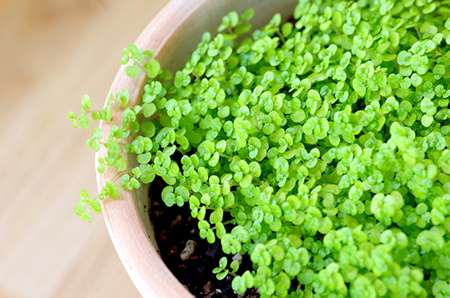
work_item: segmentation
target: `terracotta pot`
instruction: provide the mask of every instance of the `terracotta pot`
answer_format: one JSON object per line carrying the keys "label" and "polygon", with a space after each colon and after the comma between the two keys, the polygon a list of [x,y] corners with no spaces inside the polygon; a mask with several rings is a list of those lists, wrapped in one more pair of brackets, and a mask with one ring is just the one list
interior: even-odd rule
{"label": "terracotta pot", "polygon": [[[208,30],[214,35],[223,15],[233,10],[241,13],[251,7],[255,9],[255,16],[253,22],[253,28],[259,28],[268,22],[276,12],[281,13],[285,20],[291,17],[298,0],[173,0],[154,18],[141,34],[135,44],[140,48],[156,51],[155,57],[164,68],[174,71],[183,67],[187,59],[200,41],[203,33]],[[124,266],[137,288],[144,297],[193,297],[173,275],[161,260],[156,242],[153,228],[148,215],[148,209],[150,205],[147,186],[142,186],[139,190],[130,192],[121,190],[121,197],[115,200],[108,198],[103,201],[103,213],[106,224],[113,243]],[[109,92],[117,93],[125,88],[129,90],[130,96],[130,107],[139,102],[145,80],[144,74],[132,79],[126,76],[124,66],[119,69]],[[103,174],[97,174],[98,190],[102,189],[108,179],[120,186],[120,176],[116,172],[109,169]],[[113,105],[113,120],[109,123],[102,122],[100,126],[108,136],[111,125],[121,125],[121,108]],[[135,156],[129,154],[126,158],[130,167],[136,165]],[[96,156],[96,160],[107,155],[106,150],[102,149]]]}

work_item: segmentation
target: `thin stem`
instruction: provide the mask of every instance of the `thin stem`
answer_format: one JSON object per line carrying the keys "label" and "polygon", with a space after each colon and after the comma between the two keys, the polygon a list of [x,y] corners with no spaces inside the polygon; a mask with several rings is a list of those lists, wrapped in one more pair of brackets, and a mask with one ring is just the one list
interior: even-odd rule
{"label": "thin stem", "polygon": [[224,81],[227,86],[231,91],[234,96],[237,97],[238,97],[238,96],[234,90],[230,85],[231,84],[229,84],[227,79],[231,78],[230,77],[230,76],[226,67],[224,67],[227,77]]}
{"label": "thin stem", "polygon": [[258,178],[258,177],[254,177],[252,178],[261,184],[264,182],[262,181]]}
{"label": "thin stem", "polygon": [[93,113],[96,112],[105,111],[103,110],[87,110],[83,112],[84,114],[88,115]]}
{"label": "thin stem", "polygon": [[[235,186],[239,186],[239,184],[235,183],[230,183],[229,186],[231,187]],[[223,184],[217,184],[221,187],[222,187],[225,185]]]}
{"label": "thin stem", "polygon": [[[231,223],[236,223],[232,221],[236,221],[234,219],[223,223],[223,225],[225,225]],[[211,230],[215,230],[217,228],[215,226],[211,228]],[[208,207],[207,208],[208,210]]]}
{"label": "thin stem", "polygon": [[182,155],[186,155],[186,154],[181,148],[177,147],[176,146],[177,151],[179,151]]}
{"label": "thin stem", "polygon": [[337,28],[335,24],[332,22],[331,23],[334,29],[337,34],[337,35],[341,35],[341,33],[339,29],[340,28]]}
{"label": "thin stem", "polygon": [[[115,141],[120,145],[125,146],[129,144],[126,143],[122,143],[124,142]],[[101,145],[105,145],[108,143],[106,142],[100,142]]]}
{"label": "thin stem", "polygon": [[276,32],[278,36],[279,36],[282,43],[284,44],[286,43],[286,39],[285,38],[279,30],[276,31]]}
{"label": "thin stem", "polygon": [[159,121],[160,120],[160,116],[158,114],[154,114],[150,117],[153,117],[157,120]]}
{"label": "thin stem", "polygon": [[422,40],[421,34],[417,26],[414,26],[415,29],[419,38],[419,40]]}
{"label": "thin stem", "polygon": [[232,224],[230,223],[235,224],[235,219],[231,219],[231,220],[224,222],[223,225]]}
{"label": "thin stem", "polygon": [[[206,207],[206,206],[204,207],[208,210],[215,210],[218,208],[210,207]],[[223,209],[224,212],[229,212],[232,210],[227,209]]]}
{"label": "thin stem", "polygon": [[266,134],[262,132],[260,128],[259,128],[257,124],[256,123],[255,127],[258,132],[262,135],[264,136]]}
{"label": "thin stem", "polygon": [[[137,65],[139,66],[142,71],[146,72],[145,68],[144,68],[143,64],[142,64],[138,62],[131,56],[132,57],[130,57],[133,62]],[[146,60],[143,62],[147,62],[147,58]]]}
{"label": "thin stem", "polygon": [[219,153],[219,156],[224,157],[230,159],[232,159],[232,157],[221,153],[220,155]]}

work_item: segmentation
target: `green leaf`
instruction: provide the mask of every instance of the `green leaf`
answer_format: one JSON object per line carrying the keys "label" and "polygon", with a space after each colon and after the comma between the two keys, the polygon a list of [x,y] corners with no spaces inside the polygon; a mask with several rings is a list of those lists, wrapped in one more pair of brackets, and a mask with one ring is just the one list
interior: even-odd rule
{"label": "green leaf", "polygon": [[141,125],[141,129],[147,137],[152,138],[155,134],[156,131],[155,126],[153,122],[148,121],[146,122],[145,122]]}
{"label": "green leaf", "polygon": [[131,172],[132,176],[133,175],[138,179],[139,179],[141,175],[141,171],[140,168],[134,168]]}
{"label": "green leaf", "polygon": [[99,128],[95,128],[91,133],[91,138],[95,139],[99,139],[103,138],[103,131]]}
{"label": "green leaf", "polygon": [[131,54],[131,55],[135,56],[139,56],[141,54],[138,47],[136,45],[132,44],[131,43],[128,47],[128,49]]}
{"label": "green leaf", "polygon": [[220,268],[225,269],[227,267],[228,261],[226,257],[222,257],[219,262],[219,266]]}
{"label": "green leaf", "polygon": [[204,34],[203,32],[202,38],[202,42],[209,42],[211,38],[211,34],[209,32],[205,32]]}
{"label": "green leaf", "polygon": [[237,242],[238,241],[244,243],[248,242],[250,240],[250,236],[247,230],[245,229],[241,226],[236,226],[232,229],[231,234]]}
{"label": "green leaf", "polygon": [[157,110],[157,109],[154,103],[149,103],[151,104],[145,104],[141,107],[143,107],[144,115],[144,117],[148,118],[152,116]]}
{"label": "green leaf", "polygon": [[99,202],[95,200],[89,200],[88,203],[91,209],[98,214],[100,214],[102,209],[101,210],[101,206]]}
{"label": "green leaf", "polygon": [[99,140],[88,139],[86,142],[87,147],[91,148],[95,151],[98,152],[100,148],[100,144]]}
{"label": "green leaf", "polygon": [[107,122],[111,121],[112,115],[112,113],[110,105],[108,105],[105,107],[104,114],[101,118],[106,122]]}
{"label": "green leaf", "polygon": [[150,162],[151,158],[151,153],[145,153],[143,154],[139,154],[137,157],[137,161],[141,164],[146,164]]}
{"label": "green leaf", "polygon": [[221,280],[225,278],[228,274],[228,270],[226,270],[216,275],[216,278],[219,280]]}
{"label": "green leaf", "polygon": [[239,261],[237,260],[233,260],[230,265],[230,269],[231,268],[233,273],[237,271],[239,268]]}
{"label": "green leaf", "polygon": [[88,129],[90,125],[90,123],[88,117],[84,114],[80,114],[80,116],[78,118],[80,127],[83,129]]}
{"label": "green leaf", "polygon": [[226,230],[222,222],[219,222],[215,224],[216,228],[216,234],[219,239],[223,239],[221,238],[226,234]]}
{"label": "green leaf", "polygon": [[89,110],[92,106],[91,100],[89,96],[86,94],[84,95],[83,95],[81,100],[82,106],[82,111]]}
{"label": "green leaf", "polygon": [[79,203],[75,205],[74,210],[75,214],[79,216],[80,216],[85,212],[85,208],[84,205],[85,204]]}
{"label": "green leaf", "polygon": [[288,23],[284,23],[281,28],[282,35],[285,37],[288,37],[291,33],[293,29],[293,24],[290,22],[286,22]]}
{"label": "green leaf", "polygon": [[150,78],[155,78],[159,73],[161,69],[159,62],[156,60],[152,60],[144,66],[147,71],[147,76]]}
{"label": "green leaf", "polygon": [[83,188],[80,192],[79,199],[80,197],[80,202],[83,203],[87,203],[89,199],[89,195],[87,191],[84,189]]}
{"label": "green leaf", "polygon": [[[127,186],[130,179],[130,175],[126,174],[124,174],[121,179],[121,186],[123,189],[127,189]],[[141,165],[141,169],[142,171],[142,167]]]}
{"label": "green leaf", "polygon": [[180,145],[181,149],[186,150],[189,148],[189,140],[184,136],[177,136],[176,142]]}
{"label": "green leaf", "polygon": [[205,217],[206,211],[206,207],[204,206],[202,206],[199,211],[197,217],[198,220],[203,220]]}
{"label": "green leaf", "polygon": [[448,18],[447,19],[444,24],[444,27],[449,30],[450,30],[450,17]]}
{"label": "green leaf", "polygon": [[246,25],[237,26],[235,29],[236,36],[237,35],[242,35],[248,32],[252,29],[252,24],[244,24]]}
{"label": "green leaf", "polygon": [[273,27],[277,27],[280,26],[281,22],[281,15],[280,13],[276,13],[273,17],[271,21],[269,22]]}
{"label": "green leaf", "polygon": [[127,162],[125,158],[123,156],[119,155],[115,160],[113,164],[111,165],[117,167],[118,171],[124,171],[127,167]]}
{"label": "green leaf", "polygon": [[190,196],[189,190],[184,186],[177,186],[175,190],[175,195],[179,196],[183,198],[183,200],[187,201],[189,198],[189,194]]}
{"label": "green leaf", "polygon": [[155,176],[155,173],[152,166],[148,164],[142,164],[140,167],[141,172],[141,176],[140,178],[143,183],[150,183],[154,180]]}
{"label": "green leaf", "polygon": [[207,238],[206,236],[208,243],[213,244],[215,242],[216,238],[214,233],[210,228],[207,232]]}
{"label": "green leaf", "polygon": [[216,274],[222,272],[222,269],[218,267],[217,267],[213,269],[212,272],[214,274]]}
{"label": "green leaf", "polygon": [[249,174],[245,176],[239,183],[239,184],[242,188],[246,188],[249,187],[252,181],[253,177]]}
{"label": "green leaf", "polygon": [[107,181],[106,184],[106,186],[109,190],[109,196],[114,199],[115,199],[119,198],[120,194],[120,191],[118,187],[115,183],[111,181]]}
{"label": "green leaf", "polygon": [[130,54],[126,53],[122,56],[121,60],[121,64],[124,65],[128,63],[129,61],[129,55]]}
{"label": "green leaf", "polygon": [[78,128],[78,122],[76,114],[73,112],[68,112],[68,117],[72,123],[74,128]]}
{"label": "green leaf", "polygon": [[208,221],[204,220],[199,220],[198,224],[198,228],[201,230],[206,230],[210,229],[210,223],[209,225]]}
{"label": "green leaf", "polygon": [[211,201],[211,198],[209,194],[208,193],[204,193],[201,198],[201,202],[207,206],[209,206]]}
{"label": "green leaf", "polygon": [[87,212],[83,212],[85,213],[81,214],[81,216],[80,216],[82,220],[85,220],[89,222],[92,222],[92,218],[90,214]]}
{"label": "green leaf", "polygon": [[150,50],[145,50],[144,52],[143,50],[143,55],[147,57],[148,58],[152,58],[154,56],[155,52],[156,51]]}
{"label": "green leaf", "polygon": [[247,288],[245,284],[245,280],[244,278],[240,276],[237,276],[233,279],[232,284],[232,289],[238,293],[239,294],[243,295],[247,289]]}
{"label": "green leaf", "polygon": [[120,101],[119,100],[123,103],[122,104],[121,106],[123,107],[127,105],[129,100],[129,91],[127,89],[123,89],[121,92],[117,93],[116,97],[116,101]]}
{"label": "green leaf", "polygon": [[213,223],[218,223],[222,221],[223,217],[223,209],[219,207],[212,212],[210,216],[210,222]]}
{"label": "green leaf", "polygon": [[250,21],[253,17],[255,13],[254,9],[252,8],[250,8],[248,9],[241,14],[241,19],[245,21]]}
{"label": "green leaf", "polygon": [[138,133],[140,129],[140,125],[139,122],[135,121],[131,123],[131,131],[134,133]]}
{"label": "green leaf", "polygon": [[134,78],[138,76],[140,72],[140,67],[137,65],[133,65],[131,66],[127,66],[125,70],[126,73],[130,78]]}
{"label": "green leaf", "polygon": [[162,201],[163,200],[166,204],[166,205],[170,207],[171,206],[175,203],[175,195],[173,194],[174,188],[171,186],[166,186],[163,190],[161,194]]}
{"label": "green leaf", "polygon": [[275,288],[275,289],[278,293],[282,293],[287,292],[288,288],[289,290],[290,284],[291,284],[290,279],[287,274],[286,274],[282,272],[278,275],[277,280],[277,282]]}
{"label": "green leaf", "polygon": [[236,27],[236,24],[237,26],[239,19],[239,17],[237,13],[238,12],[232,11],[228,13],[228,17],[230,21],[231,26],[232,28]]}
{"label": "green leaf", "polygon": [[111,141],[109,144],[108,152],[108,156],[114,159],[118,157],[120,153],[120,147],[117,141]]}
{"label": "green leaf", "polygon": [[115,125],[114,124],[111,128],[110,132],[110,136],[113,137],[118,138],[122,138],[123,136],[123,130],[117,126]]}
{"label": "green leaf", "polygon": [[137,189],[141,186],[140,185],[139,181],[135,178],[131,178],[130,180],[130,184],[133,188]]}
{"label": "green leaf", "polygon": [[97,167],[97,171],[100,173],[104,173],[105,169],[105,166],[102,164],[101,164]]}

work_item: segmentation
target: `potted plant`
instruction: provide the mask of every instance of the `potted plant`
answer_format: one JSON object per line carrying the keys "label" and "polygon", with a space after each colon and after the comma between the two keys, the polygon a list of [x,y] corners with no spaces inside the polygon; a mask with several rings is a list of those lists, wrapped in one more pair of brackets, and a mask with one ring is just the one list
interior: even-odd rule
{"label": "potted plant", "polygon": [[[215,167],[214,154],[228,159],[227,169],[234,173],[232,187],[240,188],[241,207],[230,203],[238,228],[221,234],[223,250],[235,253],[241,250],[249,253],[257,271],[235,279],[234,287],[240,292],[257,283],[264,297],[273,293],[286,298],[292,279],[299,282],[298,291],[288,293],[293,297],[334,295],[338,297],[375,297],[401,293],[418,297],[450,295],[448,280],[448,213],[450,164],[448,110],[450,21],[442,15],[449,14],[448,1],[345,1],[338,3],[327,1],[300,1],[294,11],[297,1],[187,1],[172,1],[149,25],[131,48],[125,51],[124,64],[128,63],[130,55],[135,62],[122,67],[113,83],[106,110],[94,118],[110,120],[93,133],[88,145],[97,148],[100,139],[108,145],[97,152],[98,184],[103,203],[104,217],[113,242],[125,267],[144,297],[186,297],[190,295],[168,270],[159,257],[152,226],[148,217],[148,185],[133,190],[140,183],[133,175],[145,182],[143,170],[133,170],[143,164],[132,153],[119,157],[121,145],[108,143],[108,137],[120,137],[129,132],[119,131],[125,117],[132,117],[133,111],[123,114],[125,106],[139,106],[142,95],[148,110],[155,109],[150,104],[164,86],[151,85],[146,91],[146,74],[138,69],[140,65],[150,78],[164,76],[161,67],[174,71],[185,63],[204,31],[232,24],[234,16],[226,13],[233,11],[240,13],[251,6],[255,9],[254,26],[258,28],[272,20],[273,24],[265,33],[256,33],[246,47],[254,49],[250,56],[245,58],[246,48],[240,49],[240,63],[256,64],[264,58],[265,62],[258,66],[255,90],[239,86],[245,77],[245,68],[234,69],[226,80],[220,79],[229,97],[242,100],[239,108],[227,103],[236,118],[245,118],[247,122],[236,125],[247,131],[232,137],[249,148],[232,156],[218,147],[210,150],[206,142],[199,156],[209,155],[203,162]],[[164,196],[169,205],[180,200],[193,205],[193,212],[198,216],[200,202],[209,207],[209,201],[201,196],[192,199],[184,196],[186,186],[178,191],[169,188]],[[214,233],[202,214],[203,236],[212,241],[219,229],[220,220],[212,220],[217,229]],[[207,35],[203,41],[212,52],[226,51],[221,41],[211,41]],[[175,89],[183,89],[183,98],[191,95],[182,73],[175,80]],[[100,207],[82,191],[82,202],[97,211]],[[281,20],[294,16],[296,24],[280,27]],[[123,144],[125,152],[146,153],[134,148],[132,143]],[[222,76],[218,62],[207,77]],[[73,121],[84,126],[87,119],[70,114]],[[126,130],[140,132],[139,125],[132,120]],[[104,163],[111,163],[123,173],[117,176],[117,169],[103,168]],[[90,101],[85,97],[83,111],[90,109]],[[78,206],[76,212],[85,218],[84,207]],[[264,136],[267,146],[255,139],[258,135]],[[251,123],[250,109],[256,107],[251,111],[259,123]],[[229,112],[220,116],[216,110],[214,117],[227,119]],[[132,191],[120,191],[120,199],[118,184]],[[223,177],[221,188],[230,181]],[[283,51],[277,51],[279,44],[283,44]],[[261,166],[266,172],[261,180]],[[139,48],[156,52],[141,52]]]}

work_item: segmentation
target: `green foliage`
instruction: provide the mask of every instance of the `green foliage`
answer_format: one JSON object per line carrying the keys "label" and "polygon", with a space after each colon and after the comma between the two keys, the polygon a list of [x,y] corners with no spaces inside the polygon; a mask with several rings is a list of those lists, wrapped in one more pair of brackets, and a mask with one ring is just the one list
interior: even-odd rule
{"label": "green foliage", "polygon": [[239,263],[236,259],[230,263],[230,266],[231,270],[227,269],[228,261],[226,257],[222,257],[219,262],[219,266],[213,269],[212,274],[216,274],[216,278],[219,280],[223,279],[230,273],[235,276],[237,275],[233,274],[239,269]]}
{"label": "green foliage", "polygon": [[[450,295],[450,140],[450,36],[449,1],[409,0],[362,0],[356,1],[300,0],[294,12],[294,21],[282,24],[280,15],[276,13],[267,25],[239,38],[251,29],[252,9],[240,14],[232,12],[223,17],[216,36],[206,33],[184,67],[173,75],[152,58],[153,52],[141,50],[132,45],[125,49],[122,62],[129,77],[136,77],[142,70],[148,76],[140,104],[130,107],[128,91],[112,94],[104,110],[92,112],[90,98],[83,95],[81,116],[71,112],[67,114],[74,127],[88,128],[90,119],[110,121],[112,102],[120,102],[123,107],[121,127],[114,126],[108,135],[95,128],[86,144],[97,151],[103,146],[107,151],[107,157],[99,159],[97,170],[102,174],[107,167],[122,174],[120,184],[123,190],[129,191],[151,182],[159,175],[167,184],[161,195],[166,205],[189,206],[192,217],[197,219],[201,238],[211,243],[220,240],[224,253],[249,255],[254,269],[243,272],[234,260],[229,267],[227,257],[222,258],[213,272],[219,280],[235,274],[231,287],[240,294],[256,286],[262,297],[446,297]],[[80,218],[90,221],[89,209],[99,213],[102,207],[83,190],[74,211]],[[97,198],[119,197],[119,187],[109,180]],[[123,173],[128,167],[124,153],[135,153],[138,166]]]}
{"label": "green foliage", "polygon": [[215,274],[217,279],[220,280],[224,279],[227,275],[229,271],[230,270],[226,269],[228,262],[228,261],[226,257],[222,257],[219,262],[219,266],[213,269],[212,273]]}

